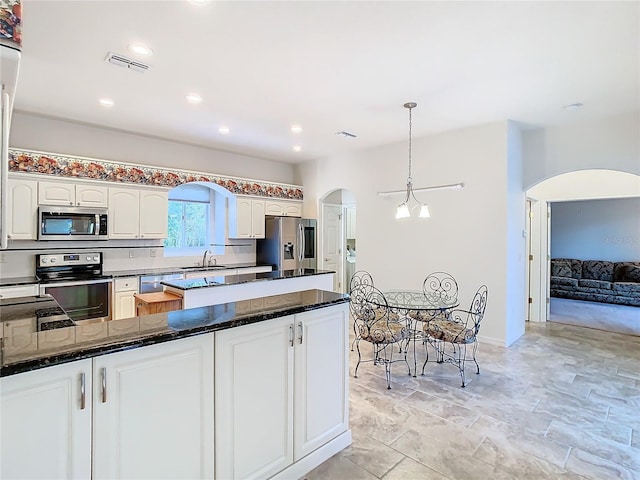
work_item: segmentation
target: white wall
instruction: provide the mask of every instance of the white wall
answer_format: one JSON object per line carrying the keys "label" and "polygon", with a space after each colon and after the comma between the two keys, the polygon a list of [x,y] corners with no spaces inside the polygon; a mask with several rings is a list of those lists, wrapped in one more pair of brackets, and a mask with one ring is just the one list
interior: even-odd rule
{"label": "white wall", "polygon": [[113,130],[86,125],[15,111],[12,117],[10,144],[12,148],[33,150],[101,159],[168,168],[177,168],[231,176],[293,184],[294,168],[292,164],[261,159],[247,156]]}
{"label": "white wall", "polygon": [[640,261],[640,198],[632,199],[617,199],[571,202],[559,202],[551,204],[551,254],[552,258],[570,258],[615,261]]}
{"label": "white wall", "polygon": [[[524,202],[515,153],[509,160],[507,123],[496,123],[413,140],[413,177],[415,187],[464,182],[466,187],[459,191],[444,190],[418,193],[418,198],[430,204],[432,218],[426,220],[413,218],[398,222],[394,216],[399,197],[386,199],[377,195],[379,191],[399,190],[405,187],[408,167],[407,146],[405,142],[302,165],[297,172],[307,192],[316,192],[319,197],[339,187],[354,191],[357,208],[358,268],[370,271],[380,289],[421,289],[422,282],[428,273],[441,270],[451,273],[459,283],[462,307],[467,308],[477,288],[484,283],[489,287],[489,301],[481,335],[488,340],[501,344],[509,344],[517,334],[511,322],[524,325],[522,307],[524,292],[507,292],[507,280],[516,281],[515,291],[524,280],[524,271],[518,271],[523,253],[518,251],[523,244],[521,237],[524,219]],[[308,198],[305,202],[305,216],[317,208]],[[509,137],[517,148],[517,135],[511,133]],[[514,297],[513,304],[507,301],[508,293]]]}
{"label": "white wall", "polygon": [[[602,121],[586,123],[576,123],[566,126],[524,131],[523,136],[524,170],[524,188],[528,189],[542,180],[564,173],[578,170],[597,169],[608,169],[640,175],[640,114],[636,113],[612,118]],[[566,113],[579,114],[579,111]]]}

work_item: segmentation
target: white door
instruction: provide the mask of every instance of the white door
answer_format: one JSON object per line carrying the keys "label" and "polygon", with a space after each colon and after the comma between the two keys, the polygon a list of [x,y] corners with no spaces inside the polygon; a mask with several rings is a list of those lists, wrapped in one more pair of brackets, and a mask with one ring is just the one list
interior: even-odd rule
{"label": "white door", "polygon": [[38,192],[38,182],[30,180],[22,180],[8,179],[8,185],[9,193],[8,198],[7,223],[8,227],[7,230],[8,238],[15,240],[34,240],[37,238]]}
{"label": "white door", "polygon": [[323,238],[322,247],[322,269],[335,271],[334,280],[334,291],[338,292],[343,291],[342,278],[343,278],[342,269],[342,217],[341,213],[342,209],[341,205],[327,204],[323,204],[322,229]]}
{"label": "white door", "polygon": [[252,214],[251,220],[252,230],[252,238],[265,238],[265,200],[252,200],[252,208],[251,206]]}
{"label": "white door", "polygon": [[202,335],[94,358],[94,408],[93,479],[139,478],[154,479],[199,479],[212,478],[214,470],[213,459],[213,334]]}
{"label": "white door", "polygon": [[76,185],[76,204],[80,206],[103,207],[108,207],[108,188],[102,186],[80,185]]}
{"label": "white door", "polygon": [[113,319],[124,319],[134,317],[136,316],[136,301],[134,296],[138,291],[123,291],[114,293],[113,301],[114,307],[114,315]]}
{"label": "white door", "polygon": [[151,239],[162,239],[168,236],[168,191],[151,191],[141,190],[139,196],[140,200],[139,209],[140,238]]}
{"label": "white door", "polygon": [[294,460],[297,461],[347,430],[348,422],[348,307],[344,304],[296,315],[294,406]]}
{"label": "white door", "polygon": [[109,211],[108,226],[110,239],[127,239],[138,238],[140,221],[139,212],[139,191],[132,188],[109,188]]}
{"label": "white door", "polygon": [[293,463],[293,329],[294,316],[282,318],[217,332],[215,348],[216,384],[215,410],[216,414],[216,479],[260,479],[270,477]]}
{"label": "white door", "polygon": [[234,219],[236,227],[234,238],[252,238],[252,203],[251,199],[243,198],[236,198],[236,218]]}
{"label": "white door", "polygon": [[16,479],[91,479],[91,418],[92,414],[91,393],[91,359],[66,364],[54,366],[2,378],[0,382],[1,392],[1,410],[0,477],[5,480]]}
{"label": "white door", "polygon": [[75,205],[76,197],[75,184],[71,183],[53,182],[44,182],[40,181],[38,184],[38,203],[41,205],[61,205],[70,206]]}

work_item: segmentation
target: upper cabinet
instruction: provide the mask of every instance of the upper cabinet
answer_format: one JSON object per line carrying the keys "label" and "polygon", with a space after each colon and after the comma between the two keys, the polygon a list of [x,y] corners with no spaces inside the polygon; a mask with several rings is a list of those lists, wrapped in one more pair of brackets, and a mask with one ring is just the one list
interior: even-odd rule
{"label": "upper cabinet", "polygon": [[105,186],[95,185],[77,184],[66,182],[38,182],[38,203],[41,205],[58,205],[104,207],[108,207],[108,188]]}
{"label": "upper cabinet", "polygon": [[128,188],[109,188],[109,239],[161,239],[167,237],[168,227],[168,192],[164,190]]}
{"label": "upper cabinet", "polygon": [[37,202],[38,194],[38,182],[34,180],[19,180],[10,178],[8,181],[8,191],[7,198],[9,207],[7,212],[6,227],[8,238],[12,240],[35,240],[37,237],[37,218],[38,206]]}
{"label": "upper cabinet", "polygon": [[265,237],[265,200],[238,196],[229,200],[229,208],[228,212],[229,218],[229,238],[247,238],[256,239]]}
{"label": "upper cabinet", "polygon": [[299,202],[286,201],[278,200],[266,200],[265,205],[265,214],[275,216],[283,216],[302,217],[302,204]]}

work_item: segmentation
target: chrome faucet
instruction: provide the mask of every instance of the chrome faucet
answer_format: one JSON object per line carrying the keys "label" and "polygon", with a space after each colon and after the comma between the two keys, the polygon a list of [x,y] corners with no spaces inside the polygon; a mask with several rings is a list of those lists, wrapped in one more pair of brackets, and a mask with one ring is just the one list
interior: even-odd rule
{"label": "chrome faucet", "polygon": [[[202,266],[205,267],[207,266],[207,254],[211,254],[211,253],[208,248],[204,252],[202,259]],[[209,260],[210,262],[210,259]]]}

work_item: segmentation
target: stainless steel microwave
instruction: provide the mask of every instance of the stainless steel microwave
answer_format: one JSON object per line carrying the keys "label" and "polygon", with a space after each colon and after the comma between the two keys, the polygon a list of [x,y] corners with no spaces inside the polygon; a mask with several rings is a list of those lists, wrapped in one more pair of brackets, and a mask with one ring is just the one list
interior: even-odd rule
{"label": "stainless steel microwave", "polygon": [[38,240],[107,240],[108,236],[108,208],[77,207],[57,206],[40,205],[39,210],[39,221]]}

